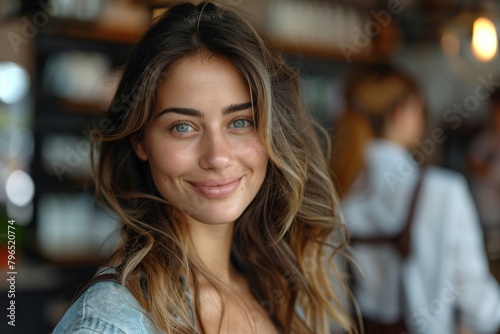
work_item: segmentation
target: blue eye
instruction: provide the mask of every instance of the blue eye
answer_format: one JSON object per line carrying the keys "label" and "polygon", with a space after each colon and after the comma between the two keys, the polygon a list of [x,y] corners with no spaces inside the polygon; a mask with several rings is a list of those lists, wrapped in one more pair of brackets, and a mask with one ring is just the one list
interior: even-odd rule
{"label": "blue eye", "polygon": [[240,119],[236,120],[232,123],[235,128],[244,128],[246,125],[247,121],[243,119]]}
{"label": "blue eye", "polygon": [[192,128],[191,126],[185,123],[181,123],[183,124],[177,124],[174,128],[176,132],[183,133],[190,131]]}
{"label": "blue eye", "polygon": [[231,126],[232,128],[241,129],[247,128],[253,124],[253,120],[249,118],[249,119],[244,118],[240,118],[235,120],[231,123]]}

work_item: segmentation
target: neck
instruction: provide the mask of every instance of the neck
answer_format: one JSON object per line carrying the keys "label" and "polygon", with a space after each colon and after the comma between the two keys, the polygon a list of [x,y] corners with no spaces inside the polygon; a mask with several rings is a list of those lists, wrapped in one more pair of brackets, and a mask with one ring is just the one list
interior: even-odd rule
{"label": "neck", "polygon": [[228,224],[217,224],[217,225],[201,223],[192,219],[188,219],[189,233],[191,240],[188,251],[196,255],[208,272],[225,283],[230,283],[233,279],[233,272],[230,259],[233,236],[234,223]]}

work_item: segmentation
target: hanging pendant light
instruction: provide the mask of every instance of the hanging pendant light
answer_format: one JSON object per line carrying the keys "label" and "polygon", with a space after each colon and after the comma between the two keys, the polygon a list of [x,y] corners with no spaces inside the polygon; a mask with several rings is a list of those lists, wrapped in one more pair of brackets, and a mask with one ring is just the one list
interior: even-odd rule
{"label": "hanging pendant light", "polygon": [[498,39],[497,32],[496,28],[494,24],[489,18],[485,17],[480,17],[475,20],[473,24],[471,46],[472,53],[476,59],[482,62],[488,62],[495,58],[497,54],[498,46]]}
{"label": "hanging pendant light", "polygon": [[479,74],[497,73],[500,66],[500,58],[498,55],[498,30],[500,26],[500,15],[498,14],[499,8],[492,2],[476,3],[474,7],[462,10],[458,15],[443,26],[441,37],[441,46],[445,59],[455,73],[464,80],[474,82]]}

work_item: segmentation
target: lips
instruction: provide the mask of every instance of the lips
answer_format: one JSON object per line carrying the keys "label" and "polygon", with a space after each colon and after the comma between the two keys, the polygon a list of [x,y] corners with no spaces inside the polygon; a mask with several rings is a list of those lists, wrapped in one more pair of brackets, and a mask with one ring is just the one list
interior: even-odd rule
{"label": "lips", "polygon": [[225,178],[223,179],[214,179],[191,182],[190,183],[197,192],[201,195],[205,197],[210,199],[214,199],[223,198],[228,196],[235,192],[239,185],[242,178],[233,178],[229,179]]}

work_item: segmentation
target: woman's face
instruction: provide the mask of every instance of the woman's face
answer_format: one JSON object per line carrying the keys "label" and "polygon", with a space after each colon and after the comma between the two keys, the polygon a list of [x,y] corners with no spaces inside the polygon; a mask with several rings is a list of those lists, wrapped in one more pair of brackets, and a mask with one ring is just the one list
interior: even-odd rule
{"label": "woman's face", "polygon": [[264,148],[258,137],[254,123],[249,88],[245,79],[230,61],[217,57],[196,56],[183,59],[172,68],[167,79],[158,87],[156,110],[141,139],[134,147],[137,156],[144,161],[148,161],[154,181],[163,198],[186,215],[186,219],[211,224],[230,223],[239,217],[255,197],[265,178],[268,159]]}
{"label": "woman's face", "polygon": [[417,96],[413,96],[400,105],[396,119],[395,121],[393,116],[392,128],[393,128],[392,134],[399,143],[408,148],[412,149],[425,133],[426,123],[424,108],[423,102]]}
{"label": "woman's face", "polygon": [[419,139],[423,136],[425,132],[426,122],[425,118],[424,105],[420,98],[414,96],[410,98],[406,105],[409,112],[411,113],[410,124],[408,124],[408,129],[412,128],[411,129],[412,134],[415,138]]}

